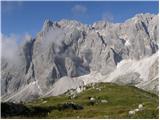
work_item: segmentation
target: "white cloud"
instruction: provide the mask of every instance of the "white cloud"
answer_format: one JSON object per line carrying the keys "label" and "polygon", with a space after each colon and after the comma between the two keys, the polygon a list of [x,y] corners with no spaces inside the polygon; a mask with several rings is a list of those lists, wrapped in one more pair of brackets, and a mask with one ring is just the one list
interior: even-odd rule
{"label": "white cloud", "polygon": [[110,12],[106,12],[102,14],[102,20],[109,21],[109,22],[113,21],[114,17],[113,16]]}
{"label": "white cloud", "polygon": [[62,42],[64,41],[65,37],[64,31],[60,29],[54,30],[55,29],[51,29],[43,36],[43,40],[40,42],[42,42],[41,45],[42,49],[47,49],[48,47],[49,46],[53,44],[54,44],[54,50],[57,52],[61,51],[60,50],[61,45],[62,47]]}
{"label": "white cloud", "polygon": [[23,37],[23,40],[26,41],[30,41],[32,38],[30,34],[26,33],[25,34]]}
{"label": "white cloud", "polygon": [[74,5],[72,9],[71,9],[74,15],[81,15],[86,14],[87,10],[87,7],[83,5],[75,5],[75,7]]}
{"label": "white cloud", "polygon": [[5,35],[1,33],[1,57],[6,59],[8,61],[12,63],[17,63],[17,65],[20,61],[20,46],[26,42],[30,39],[30,35],[28,34],[23,35],[21,36],[14,34],[9,35]]}
{"label": "white cloud", "polygon": [[15,35],[6,36],[2,34],[1,37],[1,42],[2,50],[1,48],[2,52],[1,50],[2,56],[2,58],[4,58],[10,61],[14,62],[18,61],[18,56],[17,58],[18,54],[18,46],[16,40],[17,42],[17,39]]}
{"label": "white cloud", "polygon": [[28,42],[32,40],[32,36],[28,33],[27,33],[23,34],[23,35],[18,37],[17,35],[18,43],[23,46],[26,42]]}

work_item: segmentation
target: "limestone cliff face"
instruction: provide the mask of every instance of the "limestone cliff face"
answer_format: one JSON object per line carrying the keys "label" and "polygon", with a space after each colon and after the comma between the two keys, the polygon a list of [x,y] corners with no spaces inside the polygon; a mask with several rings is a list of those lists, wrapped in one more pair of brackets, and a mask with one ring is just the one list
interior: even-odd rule
{"label": "limestone cliff face", "polygon": [[[107,77],[114,71],[116,70],[119,63],[124,60],[140,60],[151,56],[157,52],[159,48],[158,47],[158,15],[146,14],[139,14],[128,20],[123,23],[110,23],[106,21],[99,21],[91,25],[85,25],[77,21],[72,20],[62,20],[57,22],[53,22],[48,20],[45,21],[42,29],[37,35],[34,39],[32,39],[19,48],[18,57],[18,61],[10,61],[7,59],[2,57],[2,74],[1,83],[2,100],[21,101],[19,100],[33,99],[44,95],[50,91],[54,88],[59,79],[63,78],[67,78],[66,81],[73,78],[74,79],[84,75],[90,74],[92,71],[96,71]],[[113,82],[128,83],[128,81],[133,81],[134,85],[138,84],[139,82],[144,81],[140,74],[135,72],[131,72],[120,78],[119,80],[113,79]],[[157,74],[155,68],[157,69],[158,64],[154,63],[151,67],[150,73],[150,77],[148,77],[147,81],[153,80]],[[79,82],[81,86],[83,83],[77,80],[76,87]],[[63,84],[58,87],[63,87],[70,84]],[[64,87],[68,89],[70,87]],[[59,93],[53,93],[57,95]],[[71,86],[74,87],[73,83]],[[154,73],[152,69],[155,71]]]}

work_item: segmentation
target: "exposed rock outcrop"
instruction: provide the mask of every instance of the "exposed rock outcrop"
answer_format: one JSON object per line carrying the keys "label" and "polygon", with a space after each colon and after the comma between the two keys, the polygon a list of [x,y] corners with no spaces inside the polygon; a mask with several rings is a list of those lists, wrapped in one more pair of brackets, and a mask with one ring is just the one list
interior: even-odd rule
{"label": "exposed rock outcrop", "polygon": [[[2,100],[13,101],[24,101],[29,98],[33,99],[40,96],[53,95],[58,95],[64,93],[69,89],[78,87],[81,85],[85,85],[85,76],[92,74],[95,70],[104,77],[100,79],[97,77],[93,78],[98,81],[113,82],[124,84],[131,84],[144,89],[151,83],[153,83],[149,90],[153,89],[157,91],[158,82],[150,82],[153,81],[157,81],[158,78],[154,79],[158,74],[158,64],[153,61],[144,63],[142,59],[148,59],[156,54],[158,50],[158,15],[148,14],[139,14],[123,23],[116,23],[116,24],[104,21],[100,21],[88,26],[73,20],[63,20],[56,22],[46,20],[41,31],[37,35],[34,39],[32,39],[19,48],[16,57],[19,60],[11,61],[3,56],[2,57],[1,88],[2,96]],[[128,61],[125,66],[120,69],[118,68],[119,64],[124,61]],[[125,73],[119,74],[120,72],[116,74],[117,78],[111,75],[119,70]],[[137,65],[137,68],[131,67],[130,65],[134,66]],[[142,61],[142,62],[132,62],[130,61]],[[158,59],[158,54],[154,60]]]}

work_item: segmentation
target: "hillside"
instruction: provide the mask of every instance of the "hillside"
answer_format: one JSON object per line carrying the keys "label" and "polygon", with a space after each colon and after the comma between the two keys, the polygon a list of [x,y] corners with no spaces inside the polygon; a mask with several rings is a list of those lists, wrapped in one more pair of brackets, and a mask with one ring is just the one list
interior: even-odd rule
{"label": "hillside", "polygon": [[[36,100],[28,102],[24,102],[20,104],[19,108],[15,112],[16,107],[14,108],[17,104],[2,103],[2,117],[11,118],[66,118],[120,118],[138,118],[136,119],[145,118],[158,118],[158,109],[159,111],[158,104],[158,96],[155,95],[144,91],[132,86],[120,85],[108,83],[98,83],[96,84],[90,84],[84,87],[84,89],[81,93],[77,94],[74,90],[70,90],[64,94],[59,96],[52,97],[40,98]],[[140,110],[134,114],[129,114],[129,111],[137,109],[140,104],[144,107],[138,109]],[[90,102],[89,97],[91,97],[95,99],[95,103]]]}

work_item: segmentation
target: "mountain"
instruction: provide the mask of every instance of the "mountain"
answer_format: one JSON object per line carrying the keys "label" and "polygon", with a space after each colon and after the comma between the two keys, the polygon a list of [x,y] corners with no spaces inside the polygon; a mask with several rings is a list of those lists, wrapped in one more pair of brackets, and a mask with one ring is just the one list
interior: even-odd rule
{"label": "mountain", "polygon": [[55,22],[48,20],[45,21],[41,31],[37,35],[33,40],[32,38],[17,48],[15,53],[12,57],[8,57],[3,51],[3,47],[2,46],[1,73],[1,95],[2,101],[11,101],[17,102],[35,99],[39,97],[52,96],[56,96],[64,93],[70,89],[78,89],[87,84],[95,82],[112,82],[125,85],[132,85],[145,90],[158,94],[158,48],[159,50],[158,41],[158,15],[148,14],[138,14],[123,23],[113,23],[106,21],[99,21],[91,25],[86,25],[74,20],[63,20]]}

